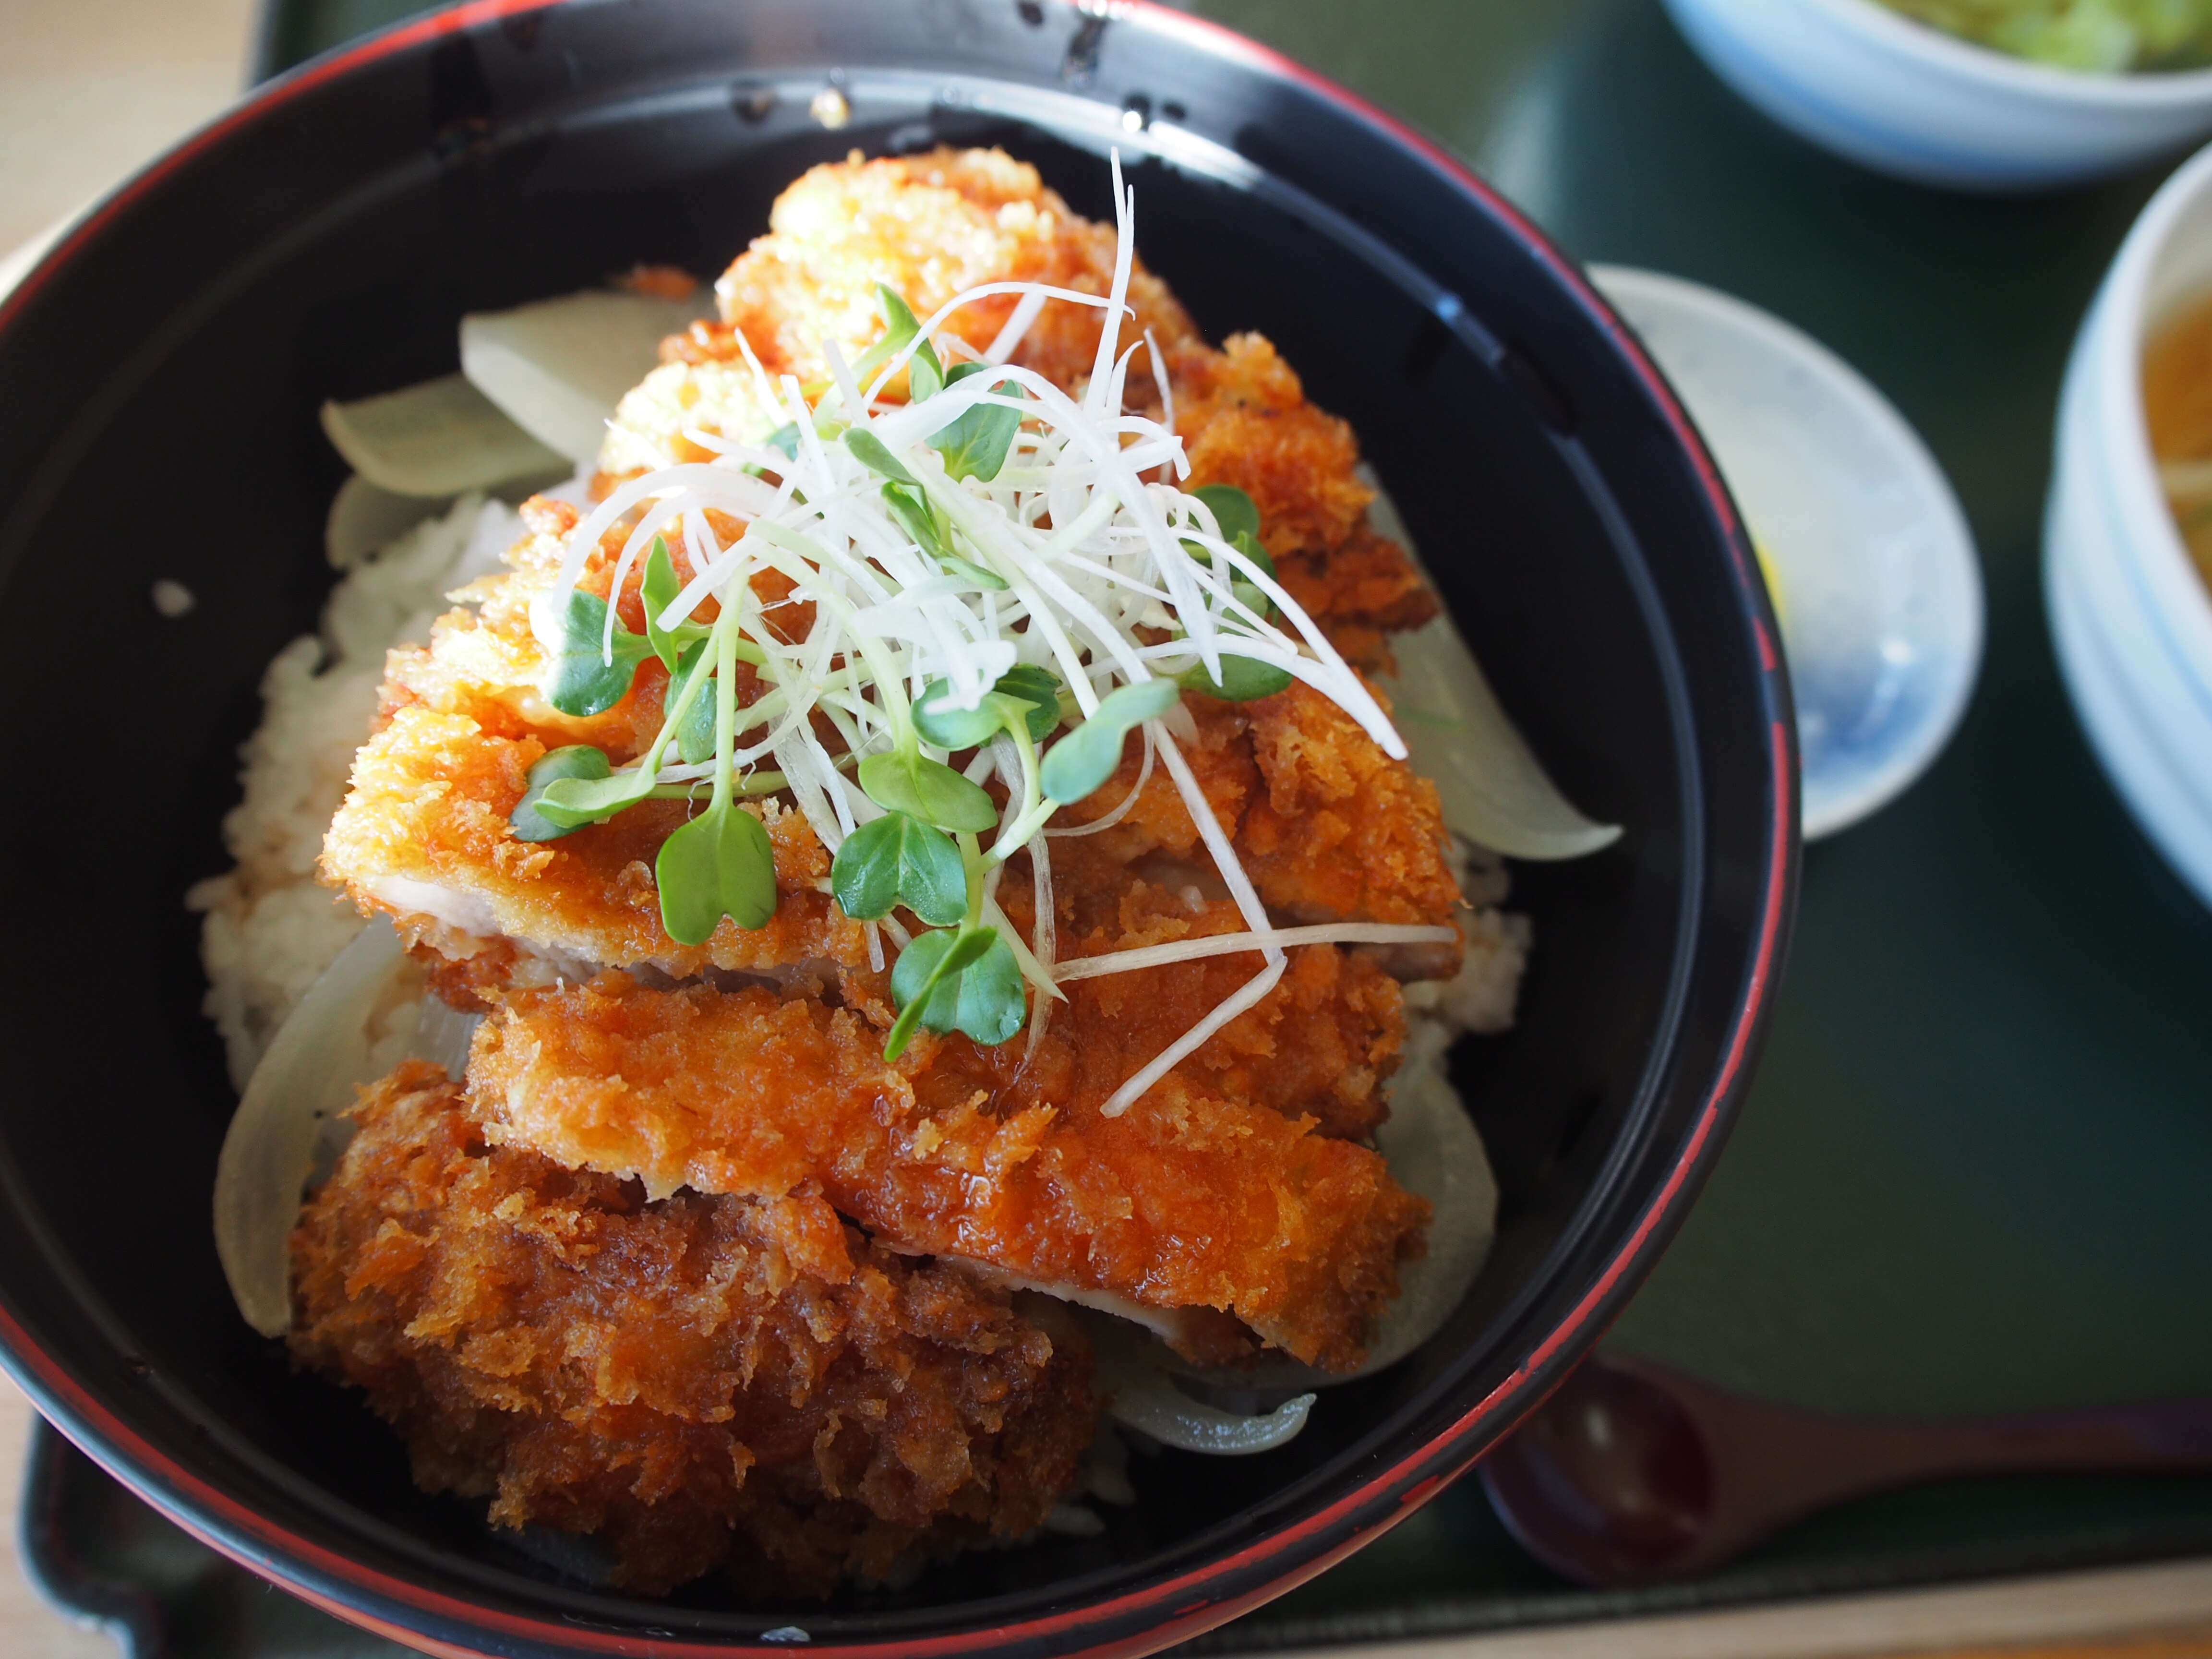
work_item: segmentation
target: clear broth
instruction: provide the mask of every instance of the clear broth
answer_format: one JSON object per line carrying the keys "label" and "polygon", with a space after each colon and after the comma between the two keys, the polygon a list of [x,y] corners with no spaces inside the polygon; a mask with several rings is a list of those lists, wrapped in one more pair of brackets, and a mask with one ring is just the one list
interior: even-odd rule
{"label": "clear broth", "polygon": [[2197,301],[2154,336],[2145,352],[2143,369],[2144,405],[2152,447],[2169,507],[2201,577],[2212,587],[2212,295]]}

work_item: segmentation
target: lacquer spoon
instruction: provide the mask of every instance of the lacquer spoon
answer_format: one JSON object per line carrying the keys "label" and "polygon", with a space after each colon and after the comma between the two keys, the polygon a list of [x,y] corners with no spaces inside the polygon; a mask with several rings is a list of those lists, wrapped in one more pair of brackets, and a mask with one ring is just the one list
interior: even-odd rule
{"label": "lacquer spoon", "polygon": [[2212,1469],[2212,1401],[2123,1407],[2014,1418],[1918,1422],[1870,1421],[1796,1411],[1732,1395],[1649,1362],[1603,1353],[1590,1359],[1480,1467],[1482,1481],[1498,1515],[1524,1547],[1561,1574],[1587,1583],[1618,1583],[1686,1576],[1717,1566],[1790,1522],[1849,1498],[1923,1480],[1979,1474]]}

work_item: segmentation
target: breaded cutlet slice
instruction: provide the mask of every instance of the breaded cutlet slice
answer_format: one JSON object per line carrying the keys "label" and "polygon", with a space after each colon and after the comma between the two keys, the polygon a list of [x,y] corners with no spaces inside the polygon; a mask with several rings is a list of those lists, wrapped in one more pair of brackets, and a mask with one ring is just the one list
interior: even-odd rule
{"label": "breaded cutlet slice", "polygon": [[880,1033],[849,1012],[759,989],[651,991],[611,974],[588,986],[514,993],[477,1032],[466,1081],[487,1134],[572,1166],[643,1181],[647,1192],[735,1193],[765,1200],[811,1191],[896,1249],[973,1259],[1041,1288],[1155,1310],[1218,1310],[1306,1362],[1343,1371],[1356,1366],[1397,1284],[1397,1264],[1420,1254],[1430,1206],[1397,1186],[1377,1153],[1264,1105],[1218,1097],[1178,1072],[1115,1119],[1105,1118],[1060,1021],[1026,1066],[1019,1042],[982,1049],[965,1037],[921,1035],[896,1064],[884,1061]]}
{"label": "breaded cutlet slice", "polygon": [[[659,732],[667,675],[656,659],[645,662],[629,694],[601,715],[576,720],[550,708],[538,693],[544,654],[529,626],[529,602],[550,586],[576,511],[566,503],[533,500],[524,511],[530,534],[507,555],[514,569],[469,589],[477,608],[449,612],[434,625],[430,645],[391,653],[376,729],[356,756],[349,794],[326,834],[319,871],[366,915],[390,915],[449,1003],[472,1008],[482,988],[589,977],[606,966],[647,969],[678,979],[712,973],[767,975],[784,984],[836,988],[846,1001],[890,1023],[887,973],[872,967],[865,929],[839,911],[826,891],[831,859],[802,815],[770,797],[743,805],[764,821],[775,854],[780,902],[767,927],[745,931],[727,920],[703,946],[682,946],[665,933],[653,868],[659,847],[690,810],[684,801],[651,801],[555,842],[531,843],[514,837],[509,817],[526,789],[529,768],[552,748],[588,743],[627,763]],[[605,598],[611,586],[611,553],[603,548],[588,562],[581,587]],[[617,602],[626,625],[642,631],[641,573],[634,573]],[[752,670],[738,665],[739,700],[755,695]],[[678,575],[689,575],[688,555],[675,550]]]}
{"label": "breaded cutlet slice", "polygon": [[[624,763],[659,730],[665,672],[648,659],[629,695],[603,714],[580,720],[553,711],[536,691],[543,654],[529,628],[529,600],[550,583],[575,509],[545,501],[529,507],[531,535],[511,553],[512,572],[476,584],[477,609],[441,618],[428,647],[392,653],[377,729],[356,757],[350,792],[326,835],[321,871],[367,914],[390,914],[456,1006],[505,987],[588,978],[603,968],[647,969],[677,981],[713,972],[767,975],[785,985],[830,986],[882,1026],[893,1018],[885,972],[872,965],[866,931],[838,910],[826,891],[831,859],[802,815],[769,798],[744,808],[763,816],[775,850],[780,905],[766,927],[745,931],[726,918],[703,946],[679,946],[662,929],[653,867],[660,843],[685,817],[684,802],[650,802],[551,842],[519,842],[508,824],[534,761],[562,744],[592,743]],[[1188,694],[1191,735],[1182,746],[1203,793],[1269,906],[1300,921],[1335,920],[1452,926],[1462,910],[1436,792],[1322,696],[1297,683],[1277,696],[1238,705]],[[1221,896],[1196,823],[1164,768],[1156,766],[1129,813],[1105,831],[1054,842],[1056,911],[1069,926],[1142,880]],[[1076,827],[1110,811],[1137,786],[1142,745],[1132,739],[1116,775],[1061,817]],[[1446,977],[1457,968],[1456,946],[1395,952],[1390,964],[1401,976]],[[611,582],[611,556],[603,549],[586,565],[584,587],[605,596]],[[616,603],[628,626],[644,627],[635,571]],[[740,701],[754,695],[751,670],[739,667]],[[1128,988],[1144,998],[1148,969]]]}
{"label": "breaded cutlet slice", "polygon": [[[756,441],[787,418],[766,407],[735,337],[740,331],[768,373],[819,387],[830,374],[823,342],[835,341],[850,362],[883,331],[877,284],[889,285],[924,319],[958,293],[991,283],[1031,281],[1103,297],[1110,291],[1115,257],[1115,229],[1075,215],[1031,167],[996,150],[940,149],[922,155],[817,165],[785,189],[772,207],[769,230],[733,262],[715,284],[720,321],[701,324],[664,345],[664,364],[623,401],[599,465],[613,475],[708,456],[681,434],[689,428]],[[1055,302],[1037,317],[1012,360],[1069,390],[1089,379],[1103,319],[1102,309]],[[1150,331],[1164,353],[1203,343],[1179,302],[1139,262],[1133,268],[1129,297],[1137,313],[1121,335],[1125,348]],[[1017,295],[986,297],[957,312],[945,327],[977,356],[990,347],[1018,305]],[[1148,356],[1140,350],[1129,368],[1129,404],[1139,408],[1154,397]],[[902,375],[885,395],[904,396]]]}
{"label": "breaded cutlet slice", "polygon": [[[1273,990],[1177,1063],[1172,1073],[1184,1087],[1212,1098],[1266,1106],[1290,1118],[1311,1117],[1323,1135],[1364,1140],[1388,1117],[1386,1084],[1397,1068],[1406,1032],[1403,990],[1376,951],[1322,945],[1291,949],[1284,978]],[[1000,1068],[1024,1103],[1068,1102],[1095,1110],[1129,1079],[1263,969],[1261,954],[1245,950],[1085,978],[1071,972],[1048,1017],[1051,1038],[1032,1056],[1022,1037],[1010,1045],[1014,1058]],[[1087,838],[1062,840],[1053,853],[1058,960],[1064,963],[1240,933],[1247,926],[1236,904],[1188,879],[1170,884],[1115,864]],[[1001,896],[1009,921],[1024,937],[1033,935],[1033,894],[1021,878],[1027,854],[1018,856]],[[1149,862],[1152,877],[1167,873],[1169,866]]]}
{"label": "breaded cutlet slice", "polygon": [[616,1556],[615,1583],[657,1594],[721,1566],[769,1595],[825,1595],[847,1574],[880,1578],[903,1562],[969,1542],[1031,1531],[1072,1485],[1097,1423],[1088,1342],[1051,1304],[1038,1304],[1050,1330],[957,1267],[906,1260],[873,1246],[805,1188],[769,1201],[688,1194],[650,1202],[635,1183],[562,1168],[520,1147],[488,1146],[460,1091],[437,1068],[413,1061],[362,1094],[356,1137],[293,1235],[295,1360],[359,1388],[406,1440],[420,1486],[489,1499],[494,1523],[601,1535]]}
{"label": "breaded cutlet slice", "polygon": [[[833,339],[851,360],[883,332],[876,285],[890,285],[924,319],[963,290],[991,283],[1033,281],[1102,296],[1110,292],[1115,255],[1115,228],[1076,215],[1033,167],[997,150],[939,149],[922,155],[818,165],[787,188],[772,208],[769,229],[732,263],[716,284],[722,319],[666,342],[662,365],[622,401],[599,463],[605,479],[711,454],[683,435],[691,428],[757,443],[786,420],[765,404],[736,339],[741,332],[768,372],[818,386],[828,372],[820,342]],[[1366,526],[1372,490],[1355,474],[1359,449],[1348,425],[1307,402],[1298,377],[1265,338],[1247,333],[1210,346],[1167,286],[1135,261],[1121,343],[1125,352],[1150,332],[1167,369],[1176,426],[1193,466],[1185,487],[1233,483],[1252,495],[1284,584],[1351,660],[1370,670],[1387,664],[1386,633],[1419,626],[1437,613],[1437,601],[1402,549]],[[1011,359],[1071,392],[1091,375],[1103,312],[1056,301],[1038,315]],[[982,300],[955,313],[946,326],[978,355],[990,347],[1018,302],[1011,294]],[[1130,362],[1124,394],[1129,408],[1164,414],[1148,349],[1138,349]]]}

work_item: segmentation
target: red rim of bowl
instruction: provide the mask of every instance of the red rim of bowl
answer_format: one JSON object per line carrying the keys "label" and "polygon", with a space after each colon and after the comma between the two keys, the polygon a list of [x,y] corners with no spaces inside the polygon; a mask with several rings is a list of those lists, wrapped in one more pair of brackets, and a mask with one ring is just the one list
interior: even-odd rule
{"label": "red rim of bowl", "polygon": [[[1145,1617],[1146,1633],[1066,1650],[1072,1659],[1113,1659],[1155,1651],[1219,1626],[1311,1578],[1387,1530],[1474,1466],[1465,1443],[1488,1422],[1530,1412],[1566,1375],[1562,1357],[1595,1345],[1648,1255],[1667,1242],[1706,1161],[1771,998],[1788,897],[1796,791],[1790,732],[1777,719],[1769,731],[1777,784],[1757,951],[1721,1069],[1662,1186],[1583,1297],[1508,1378],[1423,1446],[1314,1514],[1205,1565],[1112,1597],[1009,1626],[900,1640],[910,1659],[945,1659],[1002,1650],[1012,1640],[1060,1638],[1084,1626]],[[47,1417],[106,1471],[204,1544],[325,1612],[423,1652],[476,1659],[483,1650],[454,1644],[324,1589],[306,1575],[467,1631],[572,1651],[625,1656],[757,1652],[757,1638],[734,1647],[717,1639],[633,1636],[493,1610],[371,1569],[275,1524],[206,1481],[133,1431],[46,1355],[7,1310],[0,1307],[0,1357]],[[1769,683],[1782,673],[1764,596],[1733,501],[1683,409],[1634,336],[1581,272],[1519,211],[1443,147],[1352,91],[1248,37],[1149,0],[1118,0],[1115,12],[1297,85],[1383,131],[1502,220],[1599,325],[1642,381],[1695,468],[1710,507],[1726,535]],[[570,3],[567,0],[472,0],[394,27],[279,77],[186,138],[112,191],[64,234],[12,293],[0,298],[0,330],[110,220],[222,137],[322,84],[428,40]],[[806,1650],[824,1659],[881,1659],[885,1644],[809,1642]],[[1231,1588],[1271,1558],[1291,1555],[1279,1571],[1253,1588]],[[1331,1546],[1303,1554],[1307,1540],[1341,1532]],[[1346,1526],[1363,1510],[1374,1511],[1367,1524]]]}

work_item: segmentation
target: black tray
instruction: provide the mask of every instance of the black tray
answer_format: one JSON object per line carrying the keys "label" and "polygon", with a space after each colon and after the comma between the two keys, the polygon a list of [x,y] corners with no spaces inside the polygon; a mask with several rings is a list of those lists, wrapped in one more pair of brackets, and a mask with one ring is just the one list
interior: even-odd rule
{"label": "black tray", "polygon": [[[2105,264],[2164,169],[2059,197],[1990,202],[1880,180],[1789,138],[1737,101],[1698,64],[1650,0],[1206,0],[1193,8],[1310,61],[1433,131],[1477,162],[1579,257],[1672,270],[1739,293],[1817,333],[1880,384],[1927,438],[1958,487],[1979,541],[1990,597],[1989,657],[1960,738],[1929,777],[1878,819],[1809,850],[1795,952],[1759,1081],[1706,1196],[1612,1340],[1748,1393],[1832,1410],[1943,1415],[2212,1395],[2212,1237],[2203,1194],[2212,1157],[2212,917],[2158,861],[2105,782],[2073,719],[2051,655],[2037,572],[2051,428],[2064,354]],[[1954,1482],[1864,1501],[1804,1524],[1722,1573],[1658,1589],[1593,1593],[1564,1584],[1517,1550],[1469,1481],[1312,1583],[1182,1651],[1245,1652],[1676,1612],[2212,1553],[2212,1477]],[[56,1599],[128,1632],[134,1659],[398,1653],[260,1584],[137,1504],[82,1455],[41,1431],[23,1513],[28,1565]],[[402,0],[276,0],[261,37],[264,74],[418,8]]]}

